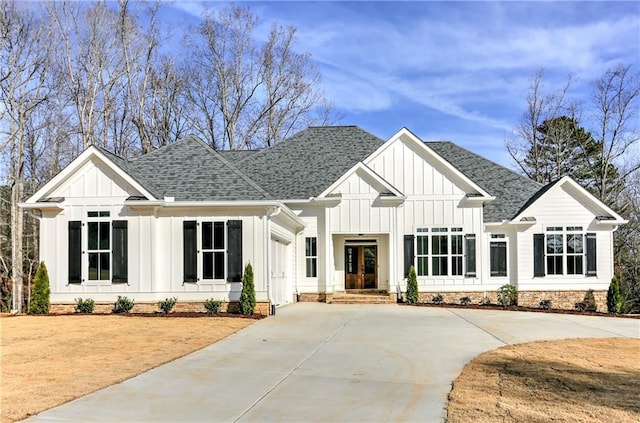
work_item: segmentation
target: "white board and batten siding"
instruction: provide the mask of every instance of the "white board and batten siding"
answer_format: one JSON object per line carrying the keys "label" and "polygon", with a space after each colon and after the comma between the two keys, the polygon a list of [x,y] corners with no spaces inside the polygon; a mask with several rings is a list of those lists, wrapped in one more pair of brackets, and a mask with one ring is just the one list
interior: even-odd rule
{"label": "white board and batten siding", "polygon": [[[606,214],[605,210],[600,210],[594,205],[587,206],[580,198],[579,194],[571,186],[563,185],[554,187],[526,210],[524,214],[535,218],[535,224],[517,233],[518,273],[518,289],[523,290],[607,290],[613,275],[613,233],[608,226],[598,225],[596,216]],[[542,277],[533,277],[533,234],[548,234],[547,227],[577,227],[583,227],[582,233],[595,233],[597,250],[596,257],[597,277],[586,277],[582,275],[546,275]]]}

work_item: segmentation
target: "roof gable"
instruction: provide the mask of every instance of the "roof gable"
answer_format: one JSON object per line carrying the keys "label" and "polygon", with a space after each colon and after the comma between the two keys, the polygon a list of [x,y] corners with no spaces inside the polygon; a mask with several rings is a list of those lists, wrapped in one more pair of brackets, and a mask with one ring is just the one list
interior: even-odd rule
{"label": "roof gable", "polygon": [[[376,193],[400,198],[404,197],[400,191],[379,175],[363,163],[359,161],[352,169],[347,172],[333,184],[324,191],[319,197],[326,197],[333,194],[354,193],[362,193],[363,189],[361,184],[357,181],[361,181],[367,186],[374,190]],[[350,182],[356,183],[357,187],[350,187]],[[342,192],[343,188],[346,192]],[[366,192],[368,189],[364,189]]]}
{"label": "roof gable", "polygon": [[563,194],[570,196],[573,200],[591,213],[603,224],[622,224],[627,222],[617,213],[607,206],[568,176],[564,177],[547,185],[542,188],[526,202],[513,218],[512,222],[519,222],[531,215],[536,215],[536,208],[542,207],[549,208],[544,204]]}
{"label": "roof gable", "polygon": [[[152,191],[148,189],[129,173],[123,169],[122,163],[119,163],[117,159],[124,161],[118,157],[110,153],[106,153],[101,149],[91,144],[89,147],[53,178],[43,186],[39,190],[26,200],[25,204],[32,204],[40,202],[60,191],[65,185],[70,183],[88,164],[92,162],[97,166],[103,167],[100,173],[112,173],[108,176],[113,180],[119,178],[123,181],[118,184],[123,186],[122,190],[132,190],[140,195],[150,199],[157,198]],[[127,184],[130,188],[126,187]]]}

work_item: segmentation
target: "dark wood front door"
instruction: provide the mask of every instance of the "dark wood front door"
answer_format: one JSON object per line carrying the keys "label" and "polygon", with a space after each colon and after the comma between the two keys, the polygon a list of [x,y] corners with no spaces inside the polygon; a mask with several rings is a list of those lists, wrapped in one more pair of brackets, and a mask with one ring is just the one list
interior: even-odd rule
{"label": "dark wood front door", "polygon": [[377,246],[345,246],[345,289],[377,289]]}

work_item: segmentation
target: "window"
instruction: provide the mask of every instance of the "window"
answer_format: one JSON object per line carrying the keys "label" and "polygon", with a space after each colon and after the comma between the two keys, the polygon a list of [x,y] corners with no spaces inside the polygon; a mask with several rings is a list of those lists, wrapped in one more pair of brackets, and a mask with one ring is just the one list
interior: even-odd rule
{"label": "window", "polygon": [[306,273],[306,277],[317,277],[317,237],[305,237],[305,253]]}
{"label": "window", "polygon": [[86,281],[91,283],[102,282],[113,283],[128,282],[128,255],[127,220],[110,220],[110,211],[88,211],[86,221],[68,221],[68,280],[69,284],[82,283]]}
{"label": "window", "polygon": [[567,274],[572,275],[579,275],[583,274],[583,254],[584,254],[582,227],[567,227],[566,244],[567,266]]}
{"label": "window", "polygon": [[188,283],[203,281],[211,282],[216,281],[240,282],[242,277],[242,220],[231,220],[227,221],[183,221],[183,282]]}
{"label": "window", "polygon": [[490,275],[493,277],[503,277],[507,276],[507,246],[505,236],[504,234],[492,234],[490,244]]}
{"label": "window", "polygon": [[202,280],[225,279],[225,233],[224,222],[217,222],[202,222],[201,240],[202,246],[201,252],[202,256]]}
{"label": "window", "polygon": [[[418,228],[416,239],[416,270],[418,276],[463,276],[466,262],[467,271],[472,270],[467,276],[475,276],[475,237],[468,235],[463,236],[461,228],[451,228],[438,227],[434,228]],[[465,261],[465,249],[469,255]]]}
{"label": "window", "polygon": [[577,275],[596,276],[596,233],[583,233],[583,226],[568,226],[566,227],[546,227],[546,234],[534,234],[534,276],[557,275]]}

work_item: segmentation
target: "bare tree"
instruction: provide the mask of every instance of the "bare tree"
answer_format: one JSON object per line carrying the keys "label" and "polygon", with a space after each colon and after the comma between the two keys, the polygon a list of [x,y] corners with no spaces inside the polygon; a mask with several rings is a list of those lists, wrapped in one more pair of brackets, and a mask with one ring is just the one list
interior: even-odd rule
{"label": "bare tree", "polygon": [[544,123],[561,116],[567,116],[573,119],[578,113],[577,103],[570,103],[566,97],[574,77],[569,77],[565,85],[559,90],[553,93],[546,93],[543,81],[544,71],[540,70],[533,76],[527,98],[527,107],[515,132],[515,137],[505,142],[508,152],[526,176],[540,183],[548,183],[549,173],[544,171],[548,163],[542,139],[546,136],[548,141],[550,136],[563,137],[567,135],[558,131],[562,128],[557,127],[547,134],[541,134],[540,129]]}
{"label": "bare tree", "polygon": [[189,79],[188,99],[198,113],[193,118],[193,125],[214,148],[225,149],[258,148],[271,145],[305,125],[322,123],[331,118],[332,107],[324,98],[319,89],[320,74],[311,62],[309,55],[297,53],[294,48],[296,30],[292,27],[273,26],[265,42],[259,43],[254,38],[254,31],[258,23],[258,16],[245,7],[233,7],[205,14],[203,21],[187,40],[187,45],[192,52],[190,59],[185,65]]}
{"label": "bare tree", "polygon": [[28,11],[16,9],[16,3],[4,1],[0,2],[0,31],[3,41],[0,45],[0,60],[3,64],[0,77],[0,89],[3,114],[0,129],[5,136],[1,146],[3,151],[8,150],[9,164],[9,184],[11,192],[10,204],[11,224],[11,276],[13,281],[12,310],[20,312],[23,306],[23,241],[24,219],[23,214],[17,205],[24,200],[26,152],[29,139],[33,139],[36,128],[32,119],[38,109],[43,106],[49,95],[47,84],[47,73],[50,44],[47,43],[50,37],[43,25]]}
{"label": "bare tree", "polygon": [[[640,96],[640,74],[632,72],[630,65],[619,65],[614,69],[610,69],[600,78],[593,82],[593,120],[594,132],[601,143],[601,149],[599,153],[599,166],[595,168],[595,193],[602,200],[610,204],[616,203],[617,199],[629,176],[637,172],[640,168],[640,157],[637,146],[640,142],[640,134],[638,124],[638,103]],[[612,173],[610,169],[615,167],[619,169],[619,174],[614,176],[618,180],[612,180]]]}

